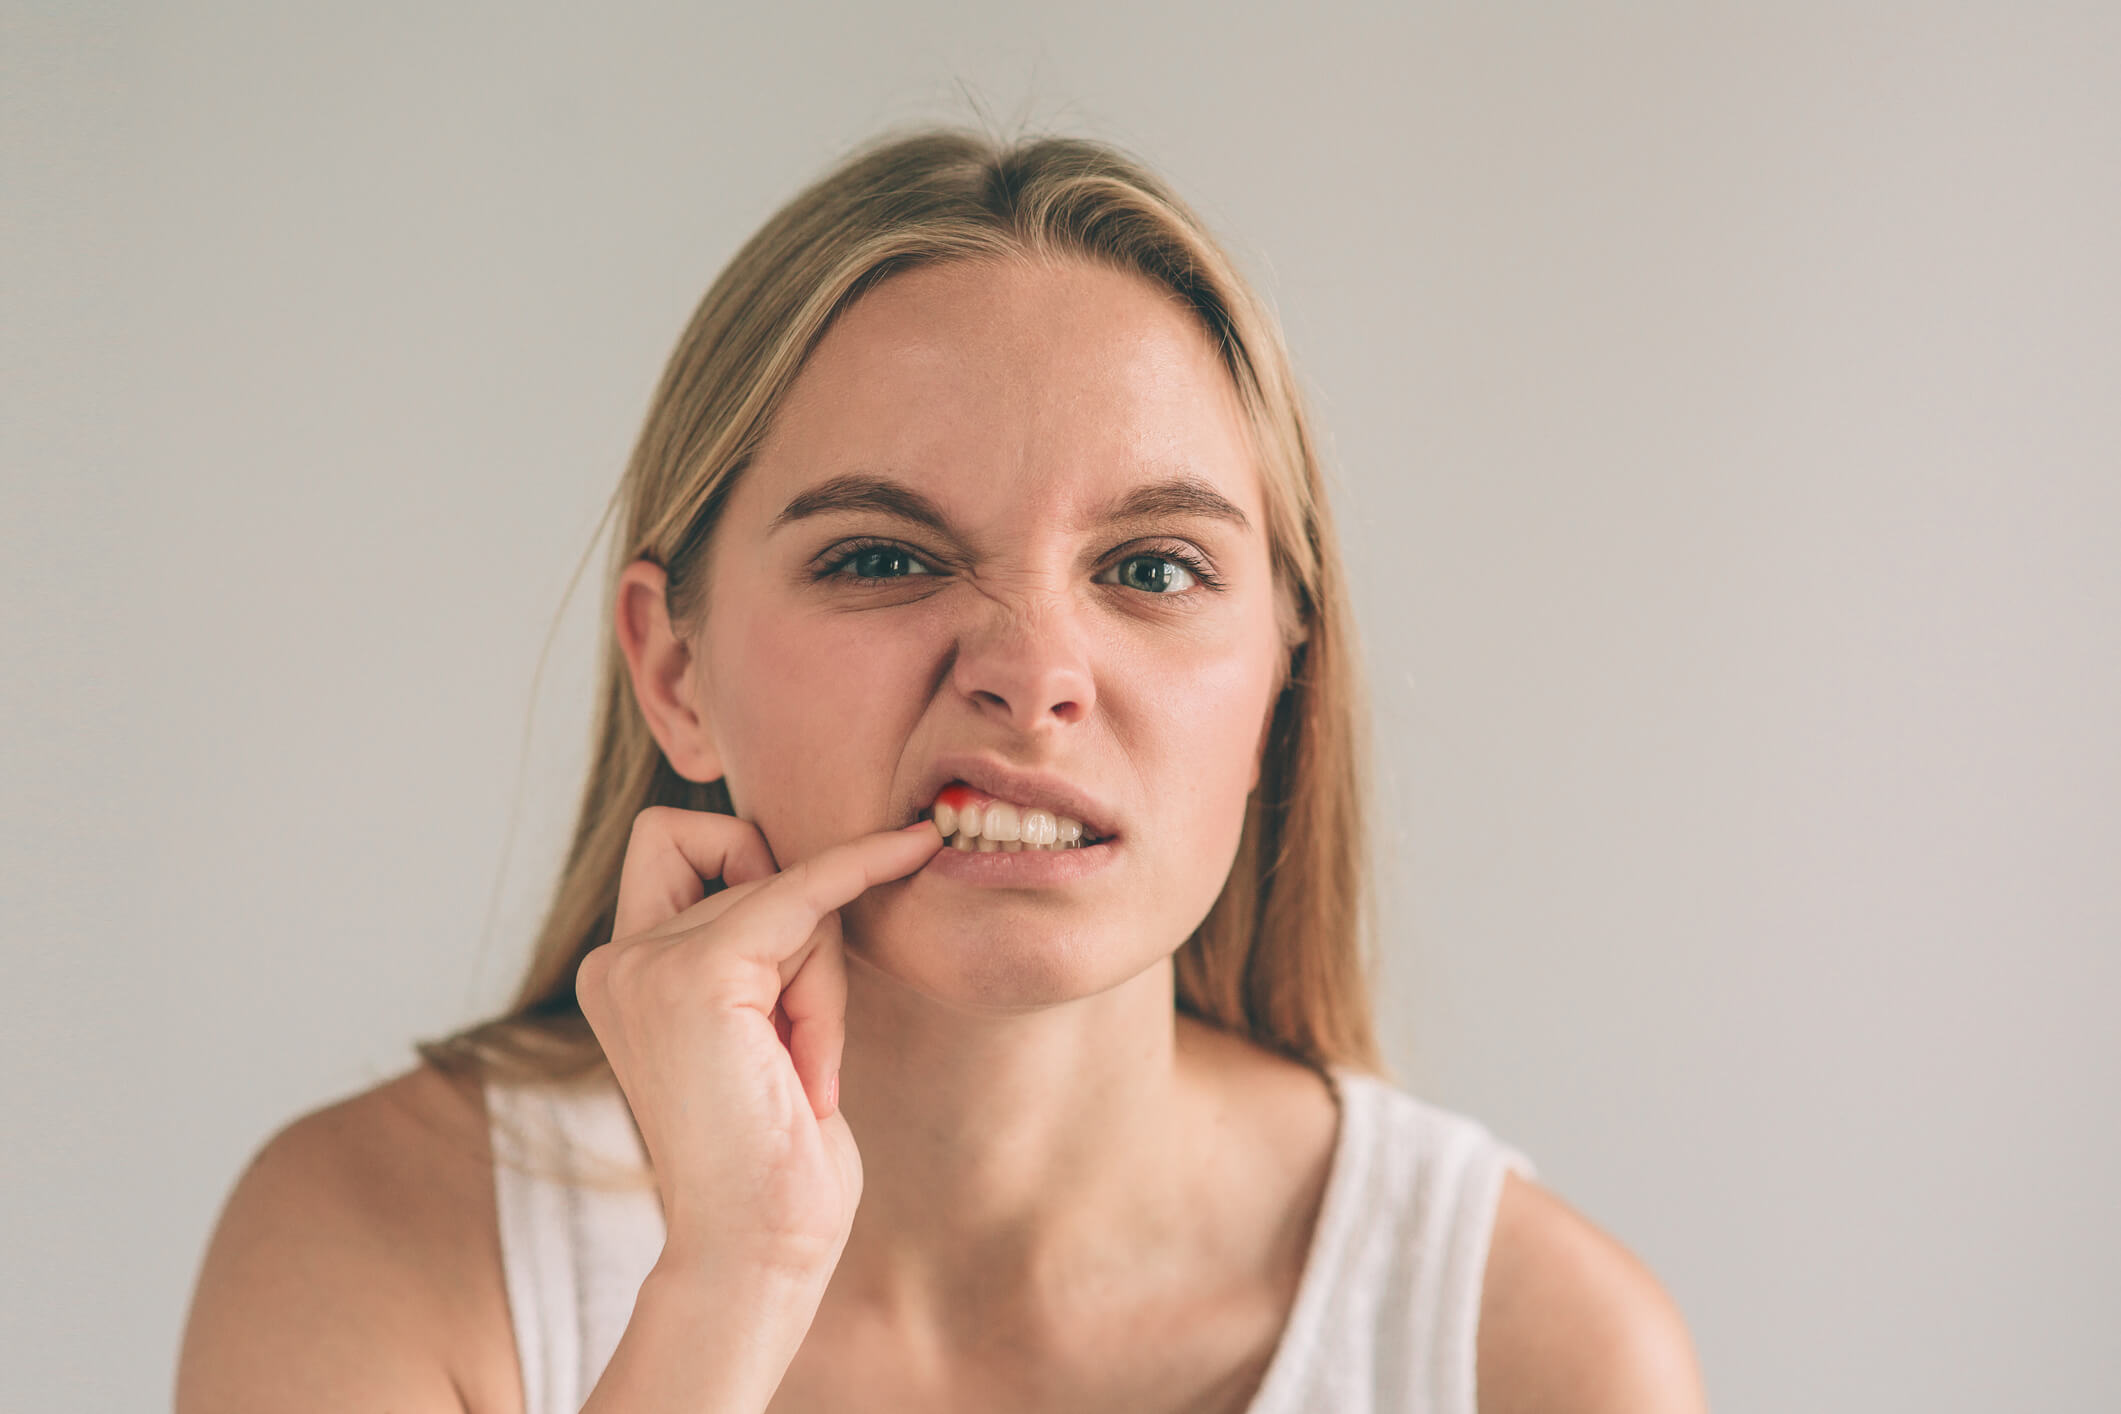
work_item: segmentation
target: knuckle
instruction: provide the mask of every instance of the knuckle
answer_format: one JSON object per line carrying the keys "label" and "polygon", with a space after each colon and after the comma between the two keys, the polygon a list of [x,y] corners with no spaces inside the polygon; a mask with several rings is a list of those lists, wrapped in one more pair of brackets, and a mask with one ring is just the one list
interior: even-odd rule
{"label": "knuckle", "polygon": [[724,1012],[757,1004],[761,993],[760,980],[744,971],[723,966],[699,969],[686,991],[688,995],[698,998],[698,1004],[709,1013]]}
{"label": "knuckle", "polygon": [[650,950],[623,942],[610,943],[598,950],[607,954],[602,979],[606,991],[622,994],[638,984],[645,954]]}
{"label": "knuckle", "polygon": [[611,944],[606,944],[590,950],[583,958],[577,968],[575,984],[578,997],[600,991],[610,964]]}

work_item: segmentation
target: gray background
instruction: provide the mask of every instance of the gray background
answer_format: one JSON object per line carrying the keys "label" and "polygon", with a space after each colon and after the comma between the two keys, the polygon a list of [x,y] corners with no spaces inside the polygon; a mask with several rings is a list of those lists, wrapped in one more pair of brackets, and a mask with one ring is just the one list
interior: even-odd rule
{"label": "gray background", "polygon": [[287,1118],[406,1066],[411,1042],[483,1012],[513,976],[568,822],[585,750],[596,584],[561,602],[680,325],[739,240],[849,144],[891,123],[991,111],[1136,147],[1201,207],[1279,308],[1326,434],[1377,690],[1389,928],[1387,1035],[1406,1082],[1530,1151],[1550,1184],[1644,1255],[1684,1307],[1719,1410],[2121,1408],[2120,1105],[2121,885],[2121,6],[2082,4],[1317,8],[1074,4],[1023,13],[937,1],[890,7],[607,5],[569,15],[521,6],[7,6],[6,1055],[2,1407],[93,1410],[164,1405],[189,1286],[219,1204],[250,1151]]}

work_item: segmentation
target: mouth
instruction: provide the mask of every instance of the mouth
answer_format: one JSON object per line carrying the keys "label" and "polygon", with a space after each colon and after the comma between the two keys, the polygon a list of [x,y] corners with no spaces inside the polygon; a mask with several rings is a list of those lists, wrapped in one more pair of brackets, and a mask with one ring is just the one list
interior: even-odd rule
{"label": "mouth", "polygon": [[932,804],[915,817],[934,821],[949,847],[961,852],[1062,852],[1098,846],[1117,837],[1111,833],[1099,833],[1099,826],[1037,802],[1010,800],[991,795],[963,782],[955,780],[943,787]]}

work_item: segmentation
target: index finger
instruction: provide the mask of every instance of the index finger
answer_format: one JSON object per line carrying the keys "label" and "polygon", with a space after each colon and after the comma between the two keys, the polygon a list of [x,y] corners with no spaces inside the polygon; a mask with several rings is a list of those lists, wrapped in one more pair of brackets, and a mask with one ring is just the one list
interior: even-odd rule
{"label": "index finger", "polygon": [[934,855],[944,838],[931,821],[923,820],[903,829],[876,832],[830,847],[780,872],[721,915],[735,937],[744,940],[737,951],[755,961],[776,966],[803,947],[824,918],[871,888],[911,873]]}
{"label": "index finger", "polygon": [[633,938],[673,918],[706,896],[706,880],[721,879],[726,885],[770,875],[776,867],[762,836],[750,822],[716,812],[688,810],[672,807],[650,807],[637,814],[621,871],[612,938]]}

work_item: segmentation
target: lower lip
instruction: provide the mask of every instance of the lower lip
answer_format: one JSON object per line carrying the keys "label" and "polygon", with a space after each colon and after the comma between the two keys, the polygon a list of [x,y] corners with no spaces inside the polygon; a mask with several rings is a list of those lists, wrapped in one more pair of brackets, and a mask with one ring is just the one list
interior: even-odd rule
{"label": "lower lip", "polygon": [[963,851],[947,844],[917,872],[968,883],[998,886],[1035,886],[1071,883],[1096,874],[1114,862],[1117,839],[1090,846],[1063,850]]}

